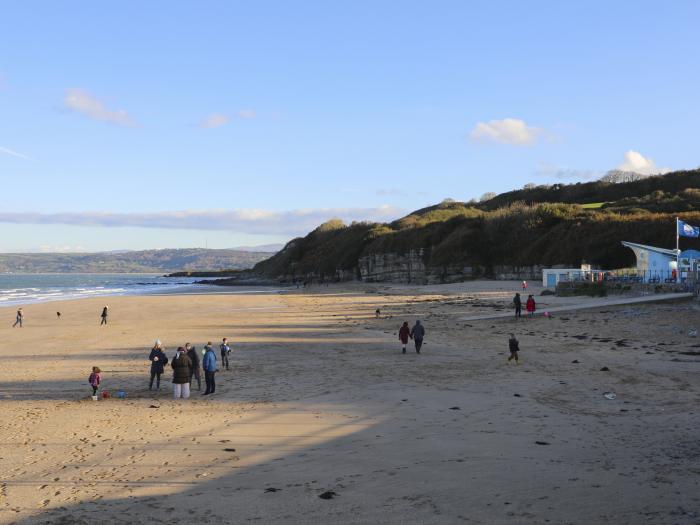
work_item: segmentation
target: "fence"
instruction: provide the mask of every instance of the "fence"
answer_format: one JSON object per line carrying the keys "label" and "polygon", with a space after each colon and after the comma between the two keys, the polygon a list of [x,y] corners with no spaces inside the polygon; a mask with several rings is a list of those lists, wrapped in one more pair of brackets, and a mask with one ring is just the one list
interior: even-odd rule
{"label": "fence", "polygon": [[672,270],[666,271],[641,271],[632,269],[624,270],[595,270],[575,272],[570,272],[565,275],[559,275],[557,289],[577,286],[584,283],[589,283],[605,288],[609,291],[630,289],[630,287],[647,292],[656,287],[658,292],[662,287],[668,291],[689,292],[700,296],[700,272],[682,270],[678,272]]}

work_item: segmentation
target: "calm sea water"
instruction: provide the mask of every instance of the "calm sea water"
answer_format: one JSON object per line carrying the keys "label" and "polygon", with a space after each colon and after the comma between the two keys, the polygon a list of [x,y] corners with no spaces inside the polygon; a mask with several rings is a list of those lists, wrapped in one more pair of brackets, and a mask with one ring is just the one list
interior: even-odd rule
{"label": "calm sea water", "polygon": [[160,274],[0,274],[0,306],[17,305],[55,300],[73,299],[94,296],[121,295],[136,295],[160,292],[170,292],[180,288],[191,287],[196,278],[170,278],[164,277]]}

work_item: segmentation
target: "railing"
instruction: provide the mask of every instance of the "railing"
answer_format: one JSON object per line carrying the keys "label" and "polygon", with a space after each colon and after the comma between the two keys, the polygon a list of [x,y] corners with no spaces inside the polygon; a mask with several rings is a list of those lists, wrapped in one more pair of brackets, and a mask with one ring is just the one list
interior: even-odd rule
{"label": "railing", "polygon": [[630,283],[665,284],[672,284],[695,283],[699,281],[695,272],[658,271],[654,270],[643,271],[633,270],[589,270],[591,271],[569,272],[565,279],[561,277],[557,280],[572,282],[607,282]]}

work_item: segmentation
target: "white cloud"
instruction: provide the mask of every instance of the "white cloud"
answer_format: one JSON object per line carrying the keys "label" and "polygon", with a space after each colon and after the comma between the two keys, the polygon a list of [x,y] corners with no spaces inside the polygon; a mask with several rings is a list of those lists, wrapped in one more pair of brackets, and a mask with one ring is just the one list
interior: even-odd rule
{"label": "white cloud", "polygon": [[374,208],[329,208],[276,211],[257,209],[219,210],[188,210],[145,213],[77,212],[55,213],[50,214],[27,212],[0,212],[0,223],[31,224],[60,224],[86,226],[158,228],[169,229],[220,230],[251,234],[297,235],[305,234],[330,218],[339,218],[347,222],[355,220],[384,221],[397,219],[404,211],[387,205]]}
{"label": "white cloud", "polygon": [[257,117],[257,113],[255,110],[251,109],[241,109],[243,110],[239,110],[236,114],[239,118],[246,119],[252,119]]}
{"label": "white cloud", "polygon": [[549,177],[553,177],[560,180],[579,180],[588,181],[595,180],[601,177],[604,173],[596,170],[569,168],[569,167],[553,165],[548,163],[540,163],[535,173],[539,176]]}
{"label": "white cloud", "polygon": [[479,122],[470,133],[470,138],[475,141],[493,141],[505,144],[518,145],[528,145],[533,143],[542,135],[542,130],[539,128],[528,126],[523,120],[511,118],[507,118],[500,120],[493,120],[486,122]]}
{"label": "white cloud", "polygon": [[218,114],[212,114],[206,117],[200,124],[201,127],[206,128],[216,128],[224,125],[228,123],[230,119],[227,115],[216,113]]}
{"label": "white cloud", "polygon": [[672,170],[669,168],[661,168],[657,167],[653,159],[644,156],[636,150],[629,150],[624,155],[624,162],[615,168],[622,171],[628,171],[646,175],[662,174],[667,173]]}
{"label": "white cloud", "polygon": [[122,110],[113,110],[109,108],[102,102],[86,91],[79,89],[68,89],[64,101],[64,106],[68,109],[82,114],[96,120],[107,122],[122,126],[134,126],[136,123],[126,111]]}
{"label": "white cloud", "polygon": [[7,155],[27,160],[31,160],[29,157],[16,151],[10,149],[5,147],[0,146],[0,153],[3,153]]}

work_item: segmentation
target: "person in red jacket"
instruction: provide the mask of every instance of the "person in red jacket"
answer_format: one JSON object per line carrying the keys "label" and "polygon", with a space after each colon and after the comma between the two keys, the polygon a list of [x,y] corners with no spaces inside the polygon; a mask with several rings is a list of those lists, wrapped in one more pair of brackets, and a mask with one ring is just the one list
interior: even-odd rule
{"label": "person in red jacket", "polygon": [[530,317],[534,316],[534,315],[536,308],[536,304],[533,295],[529,295],[526,304],[526,309]]}
{"label": "person in red jacket", "polygon": [[399,339],[403,346],[402,353],[405,354],[406,352],[406,347],[408,340],[410,336],[410,330],[408,322],[404,322],[399,331]]}

